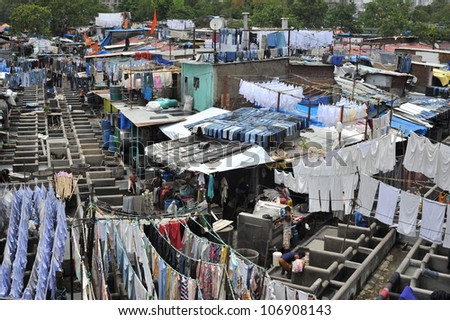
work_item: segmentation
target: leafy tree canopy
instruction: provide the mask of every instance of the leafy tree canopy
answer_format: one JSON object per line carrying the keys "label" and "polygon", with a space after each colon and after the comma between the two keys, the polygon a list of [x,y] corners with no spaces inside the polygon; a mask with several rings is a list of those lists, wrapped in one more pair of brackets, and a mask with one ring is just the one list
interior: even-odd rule
{"label": "leafy tree canopy", "polygon": [[12,10],[10,19],[14,33],[25,33],[37,36],[49,36],[50,34],[49,22],[51,18],[51,13],[49,9],[45,7],[40,6],[33,4],[23,4],[16,7]]}
{"label": "leafy tree canopy", "polygon": [[[363,28],[377,28],[380,34],[386,36],[393,36],[400,35],[409,30],[429,40],[436,39],[444,39],[449,37],[450,21],[450,4],[448,0],[434,0],[431,5],[412,8],[411,0],[375,0],[366,4],[364,12],[356,12],[356,8],[351,0],[349,5],[342,2],[328,6],[325,0],[122,0],[116,11],[130,11],[132,20],[137,22],[152,21],[153,13],[156,9],[158,20],[175,19],[195,19],[197,27],[207,27],[212,16],[222,16],[230,21],[230,26],[242,27],[242,12],[250,12],[250,22],[251,26],[268,27],[281,27],[281,17],[289,17],[289,26],[297,28],[338,28],[355,33],[361,32]],[[87,25],[100,12],[110,12],[99,0],[36,0],[32,3],[50,10],[50,29],[53,35],[59,35],[65,33],[67,28]],[[10,22],[14,8],[24,4],[30,4],[31,0],[0,0],[0,22]]]}
{"label": "leafy tree canopy", "polygon": [[365,10],[361,15],[361,17],[365,27],[378,28],[380,34],[384,36],[396,36],[404,34],[409,28],[410,20],[409,20],[411,4],[409,0],[375,0],[365,5]]}

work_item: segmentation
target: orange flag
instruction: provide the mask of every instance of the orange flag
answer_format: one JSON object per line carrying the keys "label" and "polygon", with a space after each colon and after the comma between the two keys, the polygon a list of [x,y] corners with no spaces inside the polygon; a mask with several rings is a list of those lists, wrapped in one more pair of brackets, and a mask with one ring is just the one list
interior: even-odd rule
{"label": "orange flag", "polygon": [[156,8],[153,15],[153,19],[151,25],[151,30],[150,34],[153,35],[156,30],[157,22],[157,17]]}

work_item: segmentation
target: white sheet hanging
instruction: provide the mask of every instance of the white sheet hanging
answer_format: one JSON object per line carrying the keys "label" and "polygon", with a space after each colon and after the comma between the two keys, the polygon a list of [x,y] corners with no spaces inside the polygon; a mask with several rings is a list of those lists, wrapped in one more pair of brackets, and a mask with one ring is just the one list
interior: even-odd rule
{"label": "white sheet hanging", "polygon": [[379,183],[379,181],[375,179],[364,174],[360,174],[361,180],[358,195],[358,199],[360,203],[360,207],[357,208],[357,212],[358,211],[365,216],[370,216],[372,211],[374,200]]}
{"label": "white sheet hanging", "polygon": [[320,212],[321,210],[321,204],[319,198],[319,186],[320,188],[319,182],[319,178],[314,176],[310,176],[307,181],[309,188],[309,212]]}
{"label": "white sheet hanging", "polygon": [[330,191],[331,195],[331,207],[332,211],[341,211],[344,209],[343,194],[343,190],[342,180],[341,176],[332,176],[330,181],[331,185]]}
{"label": "white sheet hanging", "polygon": [[415,134],[413,131],[408,141],[403,164],[406,169],[410,171],[419,172],[425,175],[430,178],[434,178],[438,169],[439,156],[439,152],[440,144],[433,144],[428,138]]}
{"label": "white sheet hanging", "polygon": [[417,219],[420,202],[420,196],[410,193],[401,190],[400,199],[400,205],[399,218],[397,230],[399,233],[408,236],[415,237],[416,233]]}
{"label": "white sheet hanging", "polygon": [[450,205],[447,205],[447,213],[446,226],[444,240],[442,246],[446,248],[450,248]]}
{"label": "white sheet hanging", "polygon": [[423,199],[423,203],[422,218],[419,236],[424,239],[433,243],[442,244],[443,228],[442,228],[447,205],[439,202],[427,199]]}
{"label": "white sheet hanging", "polygon": [[391,111],[389,110],[388,112],[380,117],[373,119],[373,128],[371,132],[372,139],[380,137],[388,133],[389,132],[390,124]]}
{"label": "white sheet hanging", "polygon": [[382,182],[380,182],[378,199],[375,217],[377,220],[390,226],[393,224],[393,220],[398,201],[398,197],[400,190],[394,187],[388,185]]}
{"label": "white sheet hanging", "polygon": [[354,193],[357,181],[357,179],[356,174],[349,174],[351,175],[346,175],[342,176],[343,194],[345,215],[348,215],[352,213],[352,202],[354,198]]}
{"label": "white sheet hanging", "polygon": [[329,212],[330,210],[330,178],[327,176],[320,176],[322,177],[318,177],[319,181],[320,200],[321,210],[323,212]]}
{"label": "white sheet hanging", "polygon": [[[330,105],[328,104],[320,104],[318,108],[318,121],[322,123],[328,127],[336,126],[339,121],[344,125],[349,125],[353,124],[358,120],[365,118],[367,115],[367,105],[358,103],[342,97],[338,103]],[[342,115],[342,121],[340,120]]]}
{"label": "white sheet hanging", "polygon": [[439,156],[438,157],[436,173],[435,182],[442,190],[450,191],[450,146],[442,144],[441,143],[438,152]]}

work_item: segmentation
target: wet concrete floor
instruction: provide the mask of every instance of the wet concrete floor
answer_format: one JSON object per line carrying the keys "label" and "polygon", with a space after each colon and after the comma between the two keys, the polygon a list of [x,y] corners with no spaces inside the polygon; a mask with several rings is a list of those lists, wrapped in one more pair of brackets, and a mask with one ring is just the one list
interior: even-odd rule
{"label": "wet concrete floor", "polygon": [[408,250],[403,250],[403,243],[397,242],[393,247],[389,253],[368,280],[363,288],[356,298],[356,300],[373,300],[377,298],[379,291],[383,289],[387,283],[394,272],[396,271],[400,264],[404,259],[408,252]]}

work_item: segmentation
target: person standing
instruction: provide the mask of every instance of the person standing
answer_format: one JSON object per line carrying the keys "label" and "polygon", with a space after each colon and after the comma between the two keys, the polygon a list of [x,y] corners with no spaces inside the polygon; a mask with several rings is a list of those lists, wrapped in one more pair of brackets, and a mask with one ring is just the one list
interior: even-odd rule
{"label": "person standing", "polygon": [[137,178],[138,178],[135,170],[132,170],[132,171],[129,177],[128,182],[128,193],[131,195],[137,195]]}

